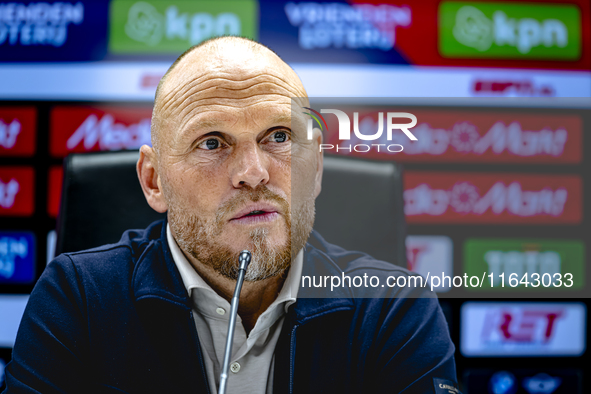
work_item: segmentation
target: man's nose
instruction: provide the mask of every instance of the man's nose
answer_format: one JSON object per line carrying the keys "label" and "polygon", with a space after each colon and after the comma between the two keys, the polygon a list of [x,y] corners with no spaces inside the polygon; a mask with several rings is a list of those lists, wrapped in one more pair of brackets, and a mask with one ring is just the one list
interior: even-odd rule
{"label": "man's nose", "polygon": [[267,184],[269,180],[269,175],[268,168],[269,162],[264,151],[261,150],[257,143],[252,142],[238,147],[233,154],[235,156],[232,170],[231,171],[231,180],[234,187],[239,188],[247,185],[254,188],[261,184]]}

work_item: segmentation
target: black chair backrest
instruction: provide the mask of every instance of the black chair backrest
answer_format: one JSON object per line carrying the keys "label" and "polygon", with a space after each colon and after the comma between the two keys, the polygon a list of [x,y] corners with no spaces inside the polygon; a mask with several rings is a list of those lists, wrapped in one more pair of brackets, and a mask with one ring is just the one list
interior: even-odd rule
{"label": "black chair backrest", "polygon": [[[364,251],[379,259],[406,266],[405,237],[401,168],[393,162],[377,162],[330,156],[324,158],[324,168],[322,192],[316,201],[316,218],[314,228],[328,241],[350,250]],[[138,151],[74,154],[68,156],[64,165],[64,179],[57,233],[56,254],[87,249],[109,243],[117,242],[124,231],[131,228],[144,228],[152,222],[166,216],[152,210],[146,201],[137,178],[135,166],[139,156]]]}
{"label": "black chair backrest", "polygon": [[350,250],[356,250],[366,252],[375,258],[406,267],[406,250],[405,246],[406,230],[404,211],[402,166],[394,162],[370,161],[338,156],[325,156],[322,190],[316,201],[316,217],[314,228],[329,242]]}
{"label": "black chair backrest", "polygon": [[56,254],[87,249],[118,241],[124,231],[133,228],[144,228],[154,221],[165,218],[165,214],[159,214],[148,205],[143,194],[136,171],[136,166],[139,156],[139,151],[120,151],[77,154],[68,155],[64,163],[64,177],[60,207],[57,225],[57,235]]}

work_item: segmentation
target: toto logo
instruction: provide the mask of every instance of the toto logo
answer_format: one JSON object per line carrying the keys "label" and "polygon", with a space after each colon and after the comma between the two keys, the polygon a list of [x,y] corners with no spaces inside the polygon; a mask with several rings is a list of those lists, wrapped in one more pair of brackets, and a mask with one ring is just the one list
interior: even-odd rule
{"label": "toto logo", "polygon": [[[327,122],[321,114],[326,113],[336,115],[338,122],[338,136],[339,141],[347,141],[351,140],[351,122],[349,117],[345,112],[335,109],[321,109],[320,112],[308,107],[303,107],[311,112],[303,112],[311,117],[307,122],[307,139],[313,140],[313,127],[315,121],[321,129],[328,131]],[[397,130],[401,131],[412,141],[417,141],[417,139],[409,129],[417,125],[417,117],[411,113],[401,112],[386,112],[386,137],[388,141],[392,140],[393,131]],[[336,152],[344,150],[349,152],[353,151],[358,152],[367,152],[374,147],[379,153],[381,149],[388,152],[395,153],[403,151],[404,147],[399,144],[364,144],[346,145],[320,144],[319,151],[335,149]],[[378,112],[377,132],[370,134],[362,134],[359,129],[359,112],[353,112],[353,132],[357,139],[365,141],[375,141],[380,139],[384,132],[384,112]],[[409,123],[393,123],[399,119],[410,119]]]}

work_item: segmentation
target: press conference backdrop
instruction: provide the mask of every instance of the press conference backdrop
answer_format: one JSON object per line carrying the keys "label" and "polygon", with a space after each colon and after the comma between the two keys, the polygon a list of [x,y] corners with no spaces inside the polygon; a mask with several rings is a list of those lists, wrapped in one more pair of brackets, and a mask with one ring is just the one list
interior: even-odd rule
{"label": "press conference backdrop", "polygon": [[[210,37],[227,34],[246,36],[266,44],[294,67],[312,97],[372,97],[359,110],[360,129],[374,133],[379,113],[402,109],[417,115],[416,142],[404,141],[402,153],[334,151],[328,153],[404,163],[408,266],[419,273],[438,271],[456,275],[494,270],[498,272],[576,272],[578,286],[588,286],[587,252],[591,232],[584,202],[591,183],[591,175],[586,154],[591,147],[588,136],[591,125],[591,35],[589,1],[368,1],[309,1],[232,0],[200,1],[129,0],[83,1],[0,1],[0,288],[0,383],[27,296],[53,253],[62,179],[62,161],[71,152],[134,149],[150,141],[151,106],[155,87],[170,64],[183,50]],[[589,391],[587,339],[588,300],[544,298],[511,300],[473,299],[470,294],[441,301],[457,350],[458,376],[466,393],[580,393]],[[438,289],[442,295],[457,291],[451,286]],[[480,291],[503,292],[496,285]]]}

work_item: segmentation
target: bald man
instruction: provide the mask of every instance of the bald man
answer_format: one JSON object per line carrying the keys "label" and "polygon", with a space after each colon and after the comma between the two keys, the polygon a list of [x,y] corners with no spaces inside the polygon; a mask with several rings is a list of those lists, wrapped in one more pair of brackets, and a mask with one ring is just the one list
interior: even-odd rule
{"label": "bald man", "polygon": [[152,147],[142,146],[137,167],[139,180],[149,205],[158,212],[167,212],[167,220],[154,223],[146,229],[125,231],[119,243],[91,250],[61,255],[48,265],[32,293],[18,333],[11,364],[6,368],[7,393],[217,393],[232,294],[236,283],[239,251],[249,249],[253,256],[240,297],[228,387],[228,393],[447,393],[457,389],[453,351],[444,317],[433,294],[420,289],[384,289],[369,293],[352,289],[339,289],[328,297],[299,285],[302,276],[351,275],[362,273],[379,277],[411,275],[408,271],[357,252],[349,252],[326,242],[313,230],[314,202],[321,190],[322,157],[318,149],[323,137],[316,128],[312,139],[307,138],[304,115],[291,107],[307,105],[306,92],[295,72],[268,48],[243,38],[227,37],[208,41],[187,51],[172,65],[157,88],[152,121]]}

